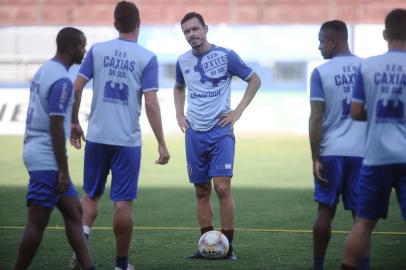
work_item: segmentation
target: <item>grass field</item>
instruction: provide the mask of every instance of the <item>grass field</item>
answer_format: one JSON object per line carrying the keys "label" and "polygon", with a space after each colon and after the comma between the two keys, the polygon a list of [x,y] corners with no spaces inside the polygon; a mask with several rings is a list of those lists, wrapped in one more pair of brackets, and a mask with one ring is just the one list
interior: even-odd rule
{"label": "grass field", "polygon": [[[139,187],[139,197],[135,204],[135,227],[129,260],[134,263],[137,269],[149,270],[234,269],[248,270],[261,269],[311,269],[312,255],[312,239],[311,230],[316,211],[316,203],[312,200],[313,190],[310,156],[306,137],[289,136],[268,136],[262,135],[257,137],[242,136],[237,138],[235,173],[233,180],[233,190],[236,203],[236,229],[234,245],[239,260],[235,262],[202,260],[187,261],[182,258],[196,250],[199,233],[198,225],[195,217],[194,190],[186,178],[183,138],[175,136],[167,138],[172,158],[168,166],[158,166],[153,163],[157,156],[156,145],[152,137],[144,137],[142,164]],[[26,215],[25,198],[27,174],[21,160],[22,138],[2,136],[0,140],[0,148],[2,152],[0,159],[0,269],[10,269],[15,259],[20,236],[25,223]],[[372,269],[391,270],[406,269],[406,227],[401,218],[395,197],[392,197],[388,220],[380,221],[373,236],[371,258]],[[41,246],[33,263],[31,269],[68,269],[68,262],[72,252],[65,238],[62,221],[59,213],[55,211],[44,236]],[[100,213],[90,237],[90,244],[92,255],[98,269],[113,269],[115,256],[112,228],[112,206],[108,196],[104,196]],[[340,205],[334,223],[334,233],[331,239],[326,260],[326,269],[338,269],[346,234],[351,225],[350,214],[342,210]],[[71,176],[80,192],[83,167],[83,151],[77,151],[69,148]],[[218,208],[216,200],[213,200],[215,211],[215,225],[219,228]]]}

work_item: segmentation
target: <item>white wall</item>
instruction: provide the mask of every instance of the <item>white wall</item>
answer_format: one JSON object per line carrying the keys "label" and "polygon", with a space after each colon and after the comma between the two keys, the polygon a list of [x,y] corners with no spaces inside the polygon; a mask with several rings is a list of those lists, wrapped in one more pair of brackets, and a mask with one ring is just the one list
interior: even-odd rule
{"label": "white wall", "polygon": [[[259,91],[257,95],[244,113],[241,119],[236,123],[235,128],[236,133],[241,134],[293,133],[300,134],[306,134],[309,111],[308,99],[306,93],[301,93],[263,92]],[[29,96],[29,89],[0,89],[0,135],[21,135],[24,133],[26,114]],[[180,130],[177,125],[175,114],[175,110],[173,102],[172,89],[163,89],[158,92],[158,96],[161,109],[163,123],[165,134],[181,134]],[[80,116],[84,130],[87,126],[86,117],[89,113],[92,93],[90,89],[86,89],[83,94]],[[145,134],[153,134],[146,117],[143,109],[141,119],[141,128]],[[232,107],[235,108],[242,97],[243,92],[237,91],[232,94]]]}

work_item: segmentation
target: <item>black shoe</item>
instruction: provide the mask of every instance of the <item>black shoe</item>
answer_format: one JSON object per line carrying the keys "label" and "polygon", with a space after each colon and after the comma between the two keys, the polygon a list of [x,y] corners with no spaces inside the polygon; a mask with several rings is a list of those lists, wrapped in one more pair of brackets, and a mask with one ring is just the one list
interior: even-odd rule
{"label": "black shoe", "polygon": [[230,251],[232,252],[228,252],[225,258],[226,260],[237,261],[237,256],[236,256],[234,251]]}
{"label": "black shoe", "polygon": [[197,252],[196,252],[191,255],[184,257],[184,259],[202,259],[204,258],[198,250]]}
{"label": "black shoe", "polygon": [[229,260],[235,261],[237,260],[237,256],[236,256],[232,245],[230,243],[229,249],[226,256],[225,255],[224,259]]}

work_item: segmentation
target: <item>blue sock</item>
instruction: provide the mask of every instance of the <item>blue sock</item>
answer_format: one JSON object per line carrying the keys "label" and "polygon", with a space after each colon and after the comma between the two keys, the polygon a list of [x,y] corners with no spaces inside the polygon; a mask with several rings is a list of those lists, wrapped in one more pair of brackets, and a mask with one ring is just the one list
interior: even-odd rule
{"label": "blue sock", "polygon": [[84,233],[86,240],[87,241],[88,241],[89,235],[89,234]]}
{"label": "blue sock", "polygon": [[359,270],[370,270],[370,259],[368,255],[367,257],[363,257],[361,261],[359,266]]}
{"label": "blue sock", "polygon": [[124,270],[128,269],[127,268],[128,262],[128,256],[121,257],[117,256],[116,257],[116,266]]}
{"label": "blue sock", "polygon": [[313,260],[313,270],[324,270],[324,257],[314,257]]}

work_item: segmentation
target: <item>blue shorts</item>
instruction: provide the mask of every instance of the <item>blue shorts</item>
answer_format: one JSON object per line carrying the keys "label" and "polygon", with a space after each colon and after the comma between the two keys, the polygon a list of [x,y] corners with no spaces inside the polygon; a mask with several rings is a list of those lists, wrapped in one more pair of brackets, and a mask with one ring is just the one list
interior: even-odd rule
{"label": "blue shorts", "polygon": [[362,165],[361,172],[358,188],[358,199],[357,216],[363,218],[371,220],[378,220],[379,218],[386,219],[388,212],[390,194],[391,194],[392,186],[396,191],[403,218],[406,222],[406,164],[394,164],[390,165],[372,166]]}
{"label": "blue shorts", "polygon": [[187,167],[190,183],[199,184],[207,183],[211,178],[219,176],[233,176],[234,157],[235,149],[235,140],[232,125],[227,125],[223,127],[216,125],[211,130],[203,132],[195,131],[190,128],[186,129],[185,136]]}
{"label": "blue shorts", "polygon": [[319,180],[314,179],[315,187],[314,200],[332,207],[336,207],[339,202],[339,196],[342,195],[343,204],[345,209],[356,210],[356,188],[359,177],[359,174],[362,162],[362,157],[323,156],[319,158],[323,166],[323,177],[328,180],[328,184],[321,184]]}
{"label": "blue shorts", "polygon": [[58,202],[58,200],[63,196],[68,196],[77,197],[78,194],[71,180],[70,184],[66,192],[60,193],[56,191],[58,185],[59,175],[59,171],[51,171],[45,170],[43,171],[30,171],[29,174],[30,178],[29,179],[28,189],[26,197],[27,205],[33,204],[53,209]]}
{"label": "blue shorts", "polygon": [[112,174],[112,178],[110,194],[110,199],[113,201],[121,201],[134,200],[137,196],[137,187],[140,168],[141,152],[141,147],[126,147],[95,143],[87,141],[85,147],[84,170],[84,190],[90,198],[94,198],[103,195],[108,175],[111,169]]}

